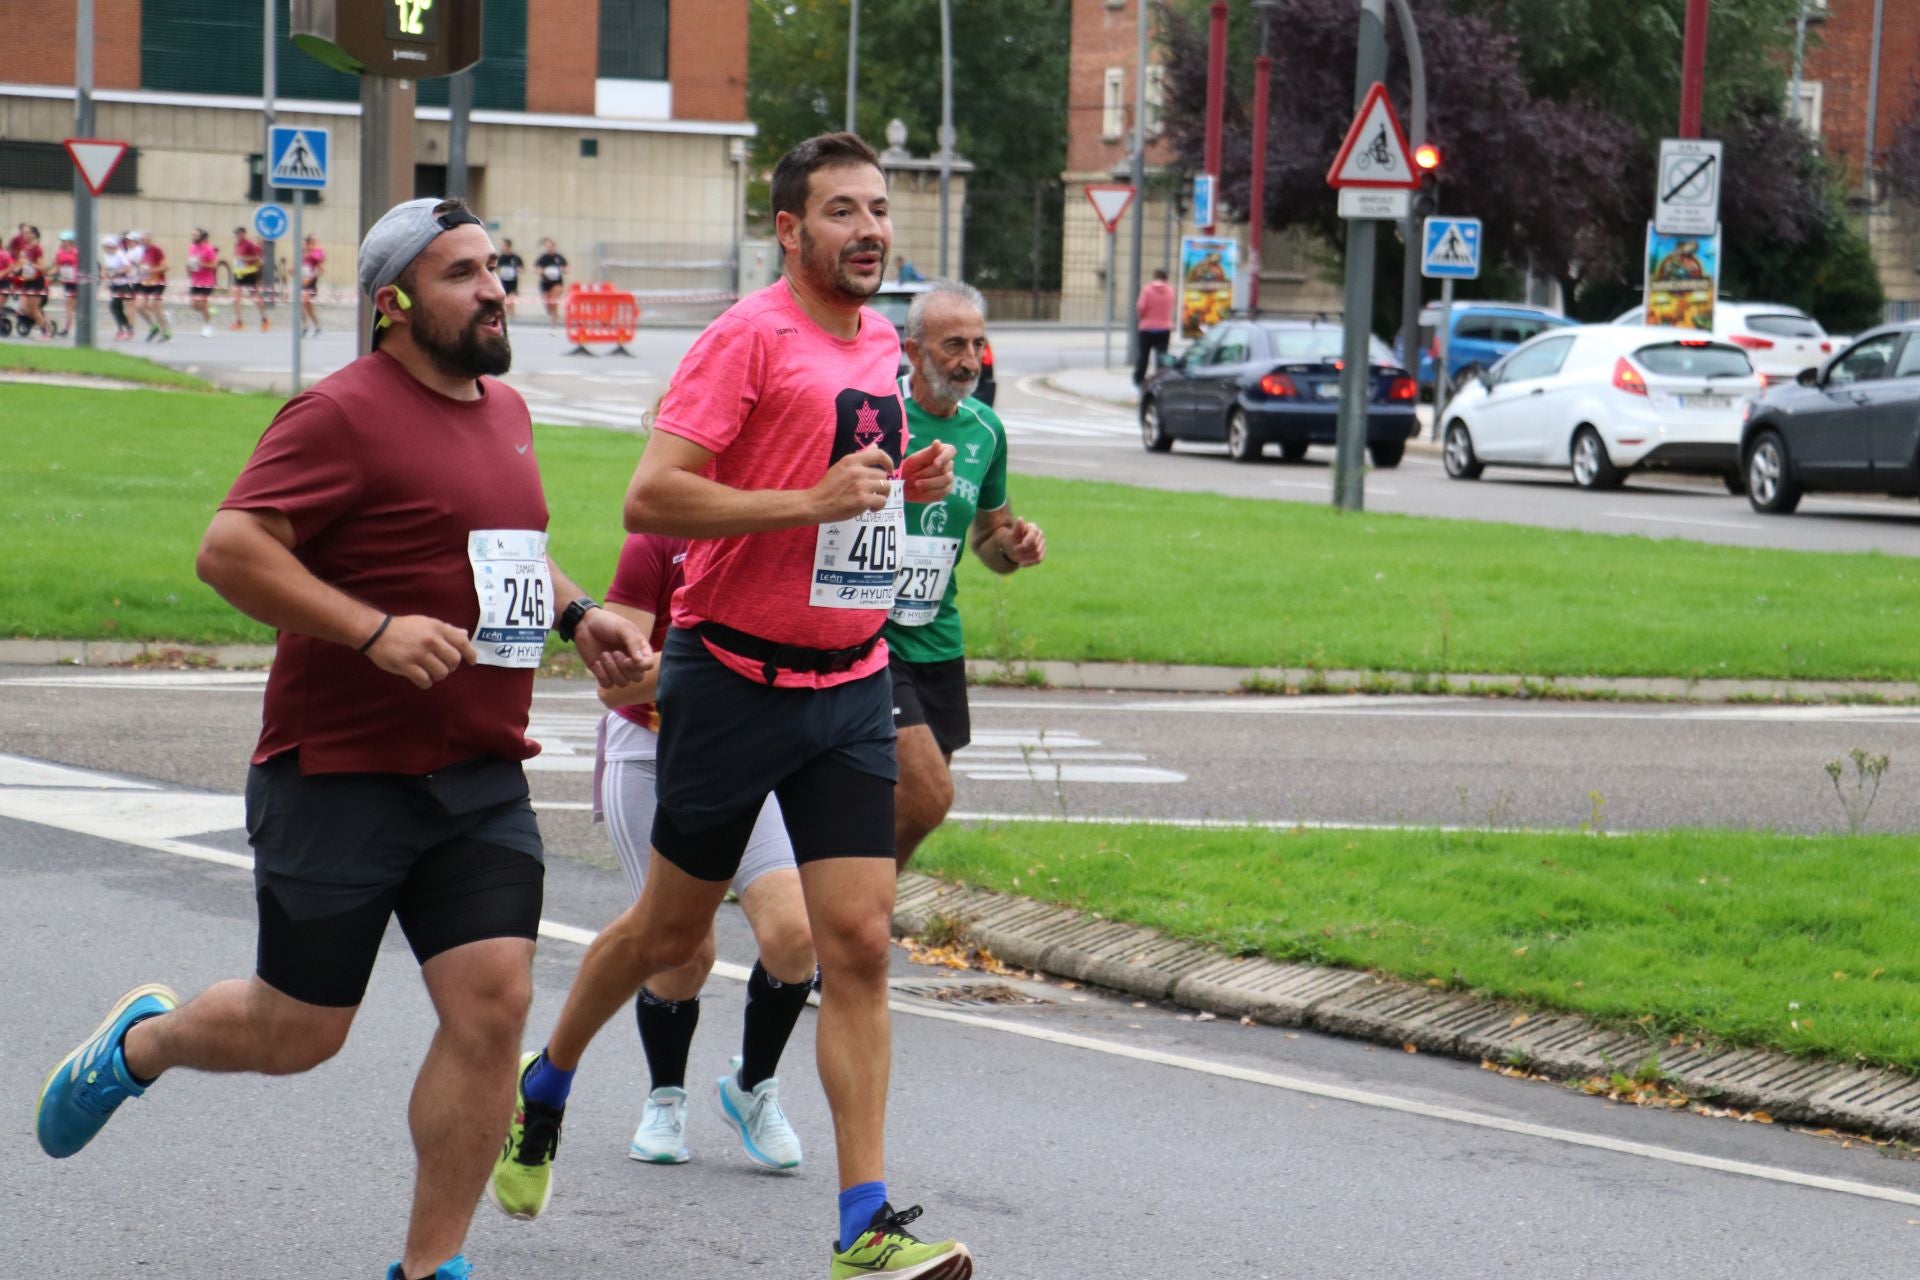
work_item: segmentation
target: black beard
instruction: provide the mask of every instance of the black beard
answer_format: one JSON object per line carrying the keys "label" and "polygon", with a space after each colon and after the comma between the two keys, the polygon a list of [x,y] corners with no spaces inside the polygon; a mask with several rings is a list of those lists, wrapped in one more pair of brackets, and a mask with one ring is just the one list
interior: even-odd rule
{"label": "black beard", "polygon": [[428,319],[424,309],[416,313],[412,325],[413,341],[440,371],[453,377],[477,379],[482,376],[498,376],[507,372],[511,364],[510,342],[504,327],[497,338],[484,332],[481,327],[484,320],[503,316],[502,309],[484,307],[479,309],[457,335],[451,335]]}
{"label": "black beard", "polygon": [[[802,265],[818,286],[838,296],[839,300],[852,303],[863,303],[876,293],[884,279],[886,255],[879,244],[872,242],[857,242],[846,247],[840,257],[824,264],[817,261],[814,243],[803,223],[798,230]],[[855,281],[842,267],[843,260],[856,252],[882,252],[880,268],[871,287]]]}

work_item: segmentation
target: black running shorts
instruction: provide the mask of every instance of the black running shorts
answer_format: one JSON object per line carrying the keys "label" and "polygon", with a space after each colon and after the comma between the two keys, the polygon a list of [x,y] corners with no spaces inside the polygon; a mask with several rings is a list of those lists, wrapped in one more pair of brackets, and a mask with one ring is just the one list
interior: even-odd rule
{"label": "black running shorts", "polygon": [[703,880],[728,881],[735,875],[755,818],[769,793],[777,796],[798,864],[831,857],[894,857],[893,789],[899,775],[891,713],[891,680],[885,670],[826,689],[770,687],[725,668],[692,633],[674,628],[662,647],[659,690],[658,800],[652,838],[655,849],[687,874]]}
{"label": "black running shorts", "polygon": [[543,853],[524,774],[518,762],[480,760],[422,777],[368,773],[301,776],[296,753],[288,752],[249,770],[245,799],[249,840],[253,848],[259,926],[257,972],[263,981],[299,1001],[322,1006],[355,1007],[363,997],[389,917],[396,915],[420,963],[462,944],[500,937],[535,938],[542,904]]}
{"label": "black running shorts", "polygon": [[965,658],[914,664],[896,656],[889,661],[893,687],[893,716],[897,730],[921,724],[929,728],[940,751],[949,757],[970,742],[970,718]]}

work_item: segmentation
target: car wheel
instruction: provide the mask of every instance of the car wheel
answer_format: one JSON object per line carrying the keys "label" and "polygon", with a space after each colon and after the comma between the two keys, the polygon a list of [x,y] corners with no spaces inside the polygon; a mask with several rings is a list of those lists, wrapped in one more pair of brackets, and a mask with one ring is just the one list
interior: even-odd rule
{"label": "car wheel", "polygon": [[1777,432],[1769,430],[1758,435],[1747,455],[1746,474],[1747,497],[1754,510],[1767,514],[1790,514],[1797,508],[1802,492],[1792,479],[1784,440]]}
{"label": "car wheel", "polygon": [[1737,470],[1721,474],[1723,482],[1729,494],[1736,496],[1744,495],[1747,491],[1747,481],[1743,472]]}
{"label": "car wheel", "polygon": [[1165,431],[1157,398],[1150,396],[1143,398],[1139,412],[1142,444],[1148,452],[1165,453],[1171,449],[1172,439]]}
{"label": "car wheel", "polygon": [[1604,443],[1595,429],[1584,425],[1575,434],[1571,448],[1571,460],[1574,480],[1579,487],[1590,490],[1601,490],[1617,488],[1624,482],[1625,474],[1611,462]]}
{"label": "car wheel", "polygon": [[1368,446],[1368,452],[1375,468],[1388,469],[1397,468],[1404,456],[1406,445],[1404,440],[1398,441],[1375,443]]}
{"label": "car wheel", "polygon": [[1481,476],[1483,468],[1474,451],[1469,433],[1463,422],[1456,420],[1446,428],[1443,450],[1443,461],[1446,472],[1452,479],[1475,480]]}
{"label": "car wheel", "polygon": [[1287,462],[1299,462],[1307,456],[1310,445],[1306,442],[1282,442],[1280,446],[1280,457]]}
{"label": "car wheel", "polygon": [[1230,411],[1227,423],[1227,446],[1230,457],[1237,462],[1248,463],[1259,461],[1263,451],[1263,444],[1251,435],[1244,411],[1237,407]]}

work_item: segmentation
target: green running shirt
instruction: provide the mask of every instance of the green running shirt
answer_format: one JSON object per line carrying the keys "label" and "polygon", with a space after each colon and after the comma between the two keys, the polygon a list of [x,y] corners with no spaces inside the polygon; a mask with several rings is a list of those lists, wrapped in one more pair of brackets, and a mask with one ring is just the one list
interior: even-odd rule
{"label": "green running shirt", "polygon": [[896,584],[896,599],[883,633],[890,653],[915,664],[964,657],[962,622],[955,603],[958,588],[953,569],[966,546],[976,511],[995,511],[1007,505],[1006,478],[1007,451],[1004,426],[989,407],[971,398],[964,399],[952,417],[940,418],[927,413],[911,396],[909,377],[899,379],[907,414],[910,453],[942,441],[955,447],[953,489],[943,502],[905,505],[906,543]]}

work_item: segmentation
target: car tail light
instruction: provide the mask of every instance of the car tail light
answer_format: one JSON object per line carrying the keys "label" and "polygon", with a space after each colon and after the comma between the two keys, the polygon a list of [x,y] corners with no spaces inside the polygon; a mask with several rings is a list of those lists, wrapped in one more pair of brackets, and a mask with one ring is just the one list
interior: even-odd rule
{"label": "car tail light", "polygon": [[1612,384],[1615,388],[1629,394],[1643,396],[1648,394],[1644,378],[1625,357],[1619,357],[1616,362],[1613,373]]}
{"label": "car tail light", "polygon": [[1297,386],[1291,378],[1282,374],[1271,373],[1262,377],[1259,384],[1261,391],[1271,397],[1279,399],[1297,399]]}
{"label": "car tail light", "polygon": [[1819,348],[1822,354],[1827,354],[1831,353],[1833,345],[1830,341],[1821,341]]}
{"label": "car tail light", "polygon": [[990,342],[984,345],[982,356],[982,365],[986,368],[992,368],[994,364],[994,357]]}
{"label": "car tail light", "polygon": [[1704,348],[1710,345],[1710,340],[1706,339],[1680,339],[1678,345],[1689,348]]}
{"label": "car tail light", "polygon": [[1737,334],[1732,336],[1731,341],[1737,345],[1748,350],[1768,350],[1773,348],[1775,344],[1772,340],[1752,335]]}
{"label": "car tail light", "polygon": [[1389,385],[1388,394],[1389,401],[1403,401],[1410,402],[1416,400],[1418,395],[1418,384],[1412,377],[1402,376],[1393,379]]}

